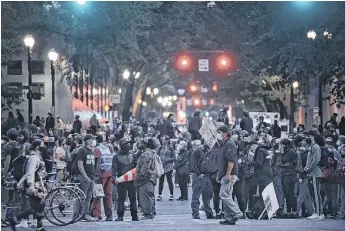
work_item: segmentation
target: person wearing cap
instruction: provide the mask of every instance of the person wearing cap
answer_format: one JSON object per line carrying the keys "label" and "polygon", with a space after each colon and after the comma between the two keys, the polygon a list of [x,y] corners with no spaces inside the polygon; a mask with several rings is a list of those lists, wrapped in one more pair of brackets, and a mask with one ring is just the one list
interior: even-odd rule
{"label": "person wearing cap", "polygon": [[[103,199],[104,210],[106,217],[105,221],[113,221],[112,214],[112,164],[113,154],[110,150],[108,146],[103,145],[103,135],[97,135],[96,139],[97,145],[94,149],[95,160],[96,166],[96,176],[99,175],[99,180],[102,185],[105,196]],[[97,218],[101,218],[101,203],[100,199],[96,199],[93,206],[93,216]]]}
{"label": "person wearing cap", "polygon": [[253,121],[251,117],[249,116],[249,112],[245,110],[243,113],[243,117],[240,123],[240,126],[242,130],[246,130],[249,134],[252,134],[253,126]]}
{"label": "person wearing cap", "polygon": [[31,214],[35,214],[37,219],[37,230],[44,231],[43,224],[44,213],[45,205],[44,198],[47,191],[44,186],[43,181],[41,177],[45,171],[44,164],[41,154],[39,150],[42,142],[41,140],[34,140],[30,147],[30,154],[26,162],[25,167],[25,174],[22,178],[18,184],[18,188],[25,189],[27,194],[29,197],[30,206],[23,211],[19,214],[15,216],[10,219],[10,224],[11,228],[15,231],[17,225],[21,219],[28,218]]}
{"label": "person wearing cap", "polygon": [[201,138],[199,131],[202,125],[202,118],[200,116],[200,110],[198,109],[196,109],[194,113],[192,118],[188,121],[188,129],[192,136],[192,140],[199,139]]}
{"label": "person wearing cap", "polygon": [[91,221],[95,220],[92,216],[91,218],[91,213],[90,206],[93,194],[93,190],[95,174],[95,157],[92,149],[96,146],[96,141],[94,136],[90,134],[84,135],[84,144],[79,150],[76,157],[78,169],[77,179],[80,183],[79,187],[84,193],[86,197],[85,202],[85,213],[82,218],[82,220]]}
{"label": "person wearing cap", "polygon": [[221,184],[220,192],[219,195],[223,203],[224,215],[225,220],[220,222],[220,224],[225,225],[235,225],[239,218],[243,216],[243,214],[239,208],[238,204],[234,201],[232,196],[233,190],[234,185],[238,179],[238,169],[237,148],[233,140],[230,139],[231,134],[227,125],[221,125],[217,130],[217,139],[222,142],[220,154],[218,162],[219,164],[218,166],[217,179]]}
{"label": "person wearing cap", "polygon": [[309,135],[306,139],[306,141],[309,146],[309,150],[306,167],[304,169],[310,179],[310,183],[311,181],[314,193],[313,197],[314,199],[315,207],[316,207],[312,216],[308,217],[308,219],[313,220],[317,219],[322,220],[324,219],[324,216],[322,212],[322,203],[320,191],[320,182],[322,174],[321,167],[320,169],[319,163],[321,159],[321,150],[320,146],[316,143],[316,138],[319,137],[319,136],[316,131],[312,130],[307,133]]}

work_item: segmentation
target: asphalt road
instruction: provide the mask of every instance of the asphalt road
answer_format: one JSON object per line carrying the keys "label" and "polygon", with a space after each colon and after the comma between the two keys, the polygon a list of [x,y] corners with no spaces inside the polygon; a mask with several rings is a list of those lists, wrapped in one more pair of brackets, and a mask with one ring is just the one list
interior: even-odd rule
{"label": "asphalt road", "polygon": [[[64,227],[57,227],[45,221],[45,228],[50,231],[61,231],[65,230],[78,231],[90,230],[91,231],[106,231],[110,230],[129,231],[137,230],[144,231],[212,231],[217,230],[221,231],[225,230],[244,231],[259,231],[263,230],[268,231],[276,231],[280,230],[289,231],[314,231],[318,230],[323,231],[345,231],[345,220],[334,220],[312,221],[305,219],[283,219],[263,220],[259,221],[255,220],[241,220],[234,226],[223,226],[219,224],[219,220],[206,220],[204,212],[200,211],[201,220],[193,220],[191,215],[190,202],[168,201],[168,188],[166,184],[163,193],[163,201],[156,203],[157,216],[154,220],[150,220],[135,222],[131,222],[130,211],[127,210],[125,214],[125,222],[107,222],[103,221],[95,222],[79,222],[75,224]],[[174,188],[176,199],[181,194],[178,188]],[[114,212],[114,218],[116,218],[116,212]],[[9,230],[7,227],[2,230]],[[190,194],[191,196],[191,188],[189,188]],[[19,228],[16,230],[25,230]]]}

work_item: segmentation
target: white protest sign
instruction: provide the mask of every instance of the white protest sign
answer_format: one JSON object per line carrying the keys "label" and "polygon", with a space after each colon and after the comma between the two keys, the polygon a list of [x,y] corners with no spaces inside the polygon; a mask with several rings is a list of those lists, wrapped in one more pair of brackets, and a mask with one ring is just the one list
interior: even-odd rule
{"label": "white protest sign", "polygon": [[120,102],[120,95],[119,94],[115,94],[113,95],[109,95],[109,101],[114,104],[119,104]]}
{"label": "white protest sign", "polygon": [[209,125],[209,123],[205,123],[205,121],[199,131],[200,134],[204,140],[208,147],[212,149],[217,142],[214,135],[213,135]]}
{"label": "white protest sign", "polygon": [[266,210],[269,219],[271,219],[274,213],[279,209],[279,204],[276,195],[273,182],[266,186],[262,193],[262,197],[265,205],[265,210],[264,210],[259,218],[259,220],[264,213]]}

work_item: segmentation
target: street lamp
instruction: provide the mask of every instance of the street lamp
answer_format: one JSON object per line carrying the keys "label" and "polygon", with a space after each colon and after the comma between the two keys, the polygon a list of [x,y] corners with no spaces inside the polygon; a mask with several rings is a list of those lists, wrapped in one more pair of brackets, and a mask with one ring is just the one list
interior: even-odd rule
{"label": "street lamp", "polygon": [[32,110],[33,105],[32,104],[32,64],[31,66],[32,62],[31,59],[32,49],[34,45],[35,41],[33,37],[34,36],[27,34],[24,39],[24,43],[27,48],[28,62],[28,85],[29,89],[28,94],[28,108],[29,120],[29,124],[32,124],[33,119]]}
{"label": "street lamp", "polygon": [[57,59],[58,57],[58,53],[54,50],[56,49],[51,49],[48,54],[48,56],[51,62],[51,68],[52,86],[52,112],[55,118],[55,68],[54,63]]}
{"label": "street lamp", "polygon": [[86,2],[86,0],[77,0],[76,2],[80,5],[84,5]]}
{"label": "street lamp", "polygon": [[171,96],[169,96],[168,99],[170,101],[174,98]]}
{"label": "street lamp", "polygon": [[143,101],[142,104],[144,107],[147,106],[147,102],[145,101]]}
{"label": "street lamp", "polygon": [[314,30],[310,30],[307,34],[307,37],[310,39],[315,40],[316,38],[316,32]]}
{"label": "street lamp", "polygon": [[172,102],[169,101],[167,104],[168,107],[171,107],[172,106]]}
{"label": "street lamp", "polygon": [[175,95],[171,98],[175,101],[177,100],[177,96]]}
{"label": "street lamp", "polygon": [[292,85],[294,89],[298,88],[299,86],[299,85],[298,81],[294,81]]}
{"label": "street lamp", "polygon": [[126,80],[128,80],[130,75],[130,72],[126,69],[123,73],[123,78]]}
{"label": "street lamp", "polygon": [[154,88],[153,90],[153,94],[156,95],[159,93],[159,89],[158,88]]}
{"label": "street lamp", "polygon": [[160,104],[164,101],[162,97],[158,97],[157,101],[159,102],[157,103],[161,103]]}
{"label": "street lamp", "polygon": [[138,79],[140,76],[140,72],[137,72],[135,75],[135,79]]}

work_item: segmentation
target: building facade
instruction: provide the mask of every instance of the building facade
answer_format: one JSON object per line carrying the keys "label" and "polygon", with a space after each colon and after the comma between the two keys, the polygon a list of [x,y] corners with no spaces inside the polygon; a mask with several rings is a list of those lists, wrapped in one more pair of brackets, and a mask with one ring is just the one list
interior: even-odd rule
{"label": "building facade", "polygon": [[[33,50],[32,55],[32,89],[33,93],[41,93],[41,99],[37,100],[33,100],[33,121],[37,115],[41,117],[46,117],[48,112],[53,112],[52,105],[52,85],[51,66],[51,62],[48,57],[49,49],[45,49],[40,55]],[[26,123],[28,123],[28,102],[27,98],[28,88],[28,65],[27,52],[11,56],[12,61],[11,64],[1,69],[2,75],[2,84],[7,83],[14,87],[17,86],[24,88],[22,90],[24,102],[19,105],[12,105],[13,111],[17,109],[21,110]],[[72,100],[72,93],[66,81],[61,81],[61,76],[56,70],[55,79],[55,116],[59,115],[64,121],[73,121]],[[3,113],[2,117],[5,118],[8,116],[8,112],[1,112]]]}

